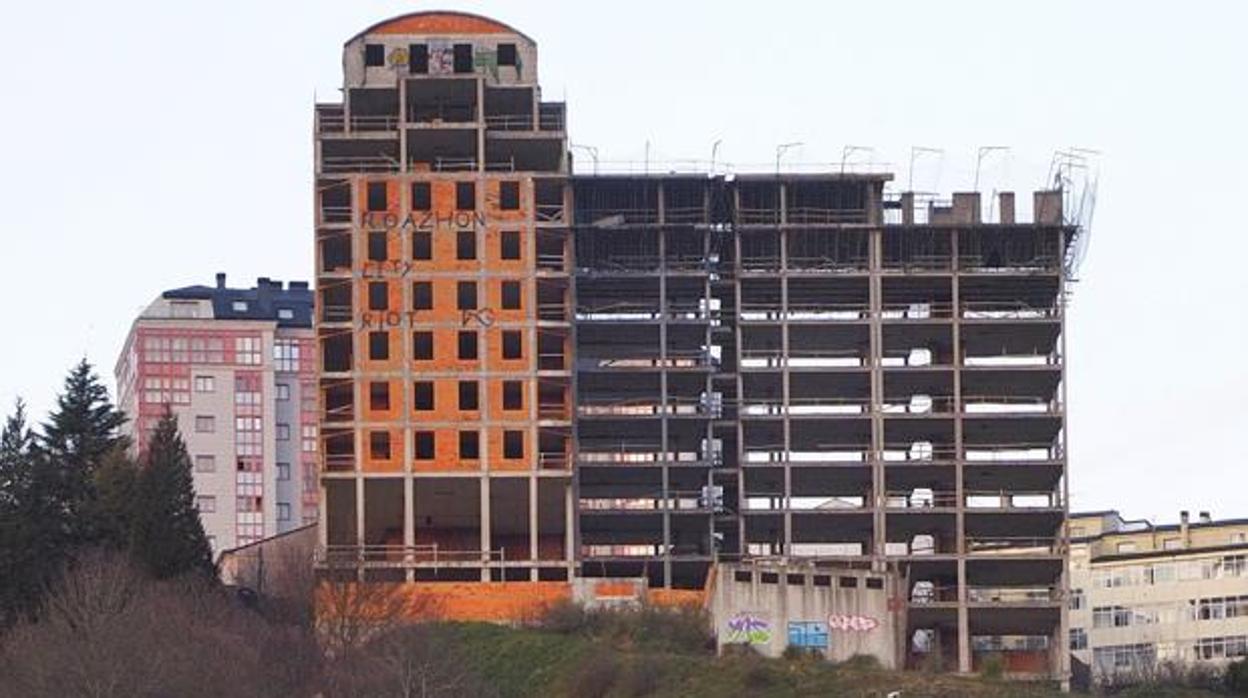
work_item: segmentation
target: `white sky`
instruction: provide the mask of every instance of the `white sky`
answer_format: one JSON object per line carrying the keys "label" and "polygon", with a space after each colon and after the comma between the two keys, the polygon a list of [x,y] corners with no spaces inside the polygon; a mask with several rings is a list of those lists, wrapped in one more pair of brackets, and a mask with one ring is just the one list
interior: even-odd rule
{"label": "white sky", "polygon": [[[454,7],[506,21],[538,40],[545,97],[568,100],[572,141],[596,146],[604,160],[642,160],[649,140],[652,159],[709,158],[712,142],[721,138],[720,161],[771,164],[777,143],[802,141],[786,162],[838,162],[846,144],[874,146],[876,160],[893,163],[903,184],[911,146],[940,147],[946,155],[915,170],[916,189],[970,190],[977,146],[1009,145],[1010,156],[986,160],[980,188],[1029,191],[1043,185],[1053,150],[1074,145],[1104,151],[1092,243],[1068,323],[1073,507],[1121,509],[1125,515],[1174,520],[1180,508],[1248,517],[1243,431],[1248,383],[1244,270],[1248,247],[1240,196],[1248,189],[1248,102],[1244,95],[1246,5],[1240,3],[938,2],[629,2],[461,2]],[[70,365],[85,353],[108,377],[134,314],[160,291],[229,273],[232,285],[252,284],[257,276],[309,280],[312,269],[312,96],[333,97],[340,84],[340,45],[353,34],[379,19],[439,4],[357,1],[113,2],[5,2],[0,8],[0,293],[6,329],[0,347],[0,404],[6,414],[18,394],[42,417]]]}

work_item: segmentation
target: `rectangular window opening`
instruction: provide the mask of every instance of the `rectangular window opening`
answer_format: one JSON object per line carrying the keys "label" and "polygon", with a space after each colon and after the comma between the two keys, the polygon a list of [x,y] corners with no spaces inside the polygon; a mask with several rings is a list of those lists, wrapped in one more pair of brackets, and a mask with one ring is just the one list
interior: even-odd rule
{"label": "rectangular window opening", "polygon": [[458,386],[458,397],[459,409],[462,411],[475,411],[479,409],[479,389],[477,381],[459,381]]}
{"label": "rectangular window opening", "polygon": [[458,358],[461,360],[476,360],[478,357],[478,337],[476,331],[460,331],[458,334]]}

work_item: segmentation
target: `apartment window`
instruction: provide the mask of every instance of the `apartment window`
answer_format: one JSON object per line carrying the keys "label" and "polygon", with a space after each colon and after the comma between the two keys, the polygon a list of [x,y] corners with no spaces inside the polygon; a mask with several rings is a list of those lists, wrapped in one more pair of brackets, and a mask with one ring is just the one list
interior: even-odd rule
{"label": "apartment window", "polygon": [[460,411],[475,411],[479,409],[479,390],[477,381],[459,381],[458,386],[458,402]]}
{"label": "apartment window", "polygon": [[435,434],[431,431],[419,431],[414,433],[414,458],[421,460],[432,460],[435,456]]}
{"label": "apartment window", "polygon": [[428,231],[415,231],[411,234],[412,246],[412,259],[420,261],[432,260],[432,246],[431,233]]}
{"label": "apartment window", "polygon": [[370,360],[389,360],[389,333],[384,331],[369,332],[369,356]]}
{"label": "apartment window", "polygon": [[1070,610],[1080,610],[1086,605],[1086,597],[1084,591],[1081,589],[1073,589],[1069,598],[1068,605]]}
{"label": "apartment window", "polygon": [[195,455],[195,472],[210,473],[216,471],[215,455]]}
{"label": "apartment window", "polygon": [[476,282],[470,281],[461,281],[457,283],[457,309],[462,310],[474,310],[478,308],[477,287]]}
{"label": "apartment window", "polygon": [[518,66],[518,59],[517,48],[514,43],[500,43],[497,47],[497,64],[501,66]]}
{"label": "apartment window", "polygon": [[294,320],[294,313],[293,309],[287,308],[279,308],[277,312],[279,320]]}
{"label": "apartment window", "polygon": [[214,513],[216,510],[216,500],[215,496],[208,496],[202,495],[196,497],[196,507],[200,513]]}
{"label": "apartment window", "polygon": [[364,62],[366,67],[375,67],[384,66],[385,60],[385,54],[384,45],[380,44],[366,44],[364,48]]}
{"label": "apartment window", "polygon": [[1181,538],[1168,538],[1163,540],[1163,550],[1179,550],[1182,546]]}
{"label": "apartment window", "polygon": [[275,385],[276,393],[276,401],[290,401],[290,384],[279,383]]}
{"label": "apartment window", "polygon": [[379,382],[371,382],[369,386],[369,399],[370,409],[374,411],[388,411],[390,408],[390,386],[388,382],[383,381]]}
{"label": "apartment window", "polygon": [[[300,352],[299,341],[292,339],[275,339],[274,344],[274,349],[273,353],[276,371],[285,372],[292,372],[297,371],[299,367]],[[255,404],[259,404],[258,399]]]}
{"label": "apartment window", "polygon": [[460,331],[458,334],[458,358],[461,360],[476,360],[478,357],[478,339],[476,331]]}
{"label": "apartment window", "polygon": [[517,310],[521,309],[521,285],[519,281],[503,281],[501,284],[501,305],[504,310]]}
{"label": "apartment window", "polygon": [[504,330],[502,333],[502,358],[510,360],[518,359],[522,358],[521,339],[522,336],[520,330]]}
{"label": "apartment window", "polygon": [[387,211],[388,205],[387,186],[385,182],[370,182],[367,186],[367,205],[368,211],[372,212]]}
{"label": "apartment window", "polygon": [[427,74],[429,71],[429,53],[427,44],[411,44],[409,47],[409,72],[413,74]]}
{"label": "apartment window", "polygon": [[198,433],[215,433],[215,418],[210,415],[197,415],[195,418],[195,431]]}
{"label": "apartment window", "polygon": [[369,451],[371,459],[380,460],[387,460],[391,458],[391,453],[390,434],[386,431],[374,431],[369,433]]}
{"label": "apartment window", "polygon": [[215,392],[215,378],[212,376],[196,376],[194,379],[194,390],[198,393],[210,393]]}
{"label": "apartment window", "polygon": [[411,210],[427,211],[431,210],[431,186],[430,182],[413,182],[411,186]]}
{"label": "apartment window", "polygon": [[291,508],[289,503],[277,503],[277,517],[278,521],[289,521],[291,517]]}
{"label": "apartment window", "polygon": [[383,231],[372,231],[368,233],[368,260],[378,262],[385,261],[388,257],[388,253],[387,234]]}
{"label": "apartment window", "polygon": [[291,478],[291,471],[290,464],[285,462],[279,462],[277,465],[277,481],[289,481]]}
{"label": "apartment window", "polygon": [[237,363],[247,365],[259,365],[262,363],[261,356],[261,342],[260,337],[235,337],[235,359]]}
{"label": "apartment window", "polygon": [[520,206],[520,197],[519,182],[505,181],[500,183],[499,197],[499,208],[502,210],[519,210]]}
{"label": "apartment window", "polygon": [[858,580],[854,577],[838,577],[838,586],[841,588],[856,588],[858,585]]}
{"label": "apartment window", "polygon": [[1071,628],[1069,632],[1069,646],[1070,650],[1082,650],[1087,649],[1087,634],[1085,629],[1081,628]]}
{"label": "apartment window", "polygon": [[523,383],[520,381],[503,381],[503,410],[519,410],[523,408]]}
{"label": "apartment window", "polygon": [[1125,541],[1117,544],[1116,549],[1117,553],[1133,553],[1137,551],[1137,544],[1133,541]]}
{"label": "apartment window", "polygon": [[413,310],[430,310],[433,306],[433,300],[432,283],[427,281],[413,282],[412,289],[412,306]]}
{"label": "apartment window", "polygon": [[453,44],[453,69],[454,73],[469,73],[473,72],[473,49],[472,44],[462,43]]}
{"label": "apartment window", "polygon": [[479,459],[479,434],[475,431],[459,431],[459,458],[463,460],[475,460]]}
{"label": "apartment window", "polygon": [[412,355],[414,360],[432,360],[434,357],[434,348],[433,333],[430,331],[417,331],[413,333],[413,346]]}
{"label": "apartment window", "polygon": [[462,211],[471,211],[475,210],[475,184],[472,182],[456,182],[456,209]]}
{"label": "apartment window", "polygon": [[433,410],[435,405],[435,395],[434,384],[430,381],[418,381],[413,384],[413,406],[415,410],[423,410],[421,411]]}
{"label": "apartment window", "polygon": [[275,437],[277,441],[289,441],[290,437],[290,424],[278,423],[275,429]]}
{"label": "apartment window", "polygon": [[476,258],[476,233],[472,230],[462,230],[457,232],[456,245],[456,256],[458,260],[472,260]]}
{"label": "apartment window", "polygon": [[388,310],[388,284],[385,282],[370,282],[368,288],[368,295],[369,309],[373,311],[383,311]]}
{"label": "apartment window", "polygon": [[521,257],[521,240],[520,231],[502,231],[500,238],[500,258],[504,260],[519,260]]}
{"label": "apartment window", "polygon": [[524,435],[522,431],[508,430],[504,432],[504,450],[503,457],[509,459],[519,459],[524,457]]}
{"label": "apartment window", "polygon": [[247,302],[242,300],[236,300],[232,302],[231,308],[235,312],[247,312],[249,306]]}
{"label": "apartment window", "polygon": [[1248,534],[1241,532],[1237,532],[1230,535],[1230,544],[1242,544],[1248,541]]}

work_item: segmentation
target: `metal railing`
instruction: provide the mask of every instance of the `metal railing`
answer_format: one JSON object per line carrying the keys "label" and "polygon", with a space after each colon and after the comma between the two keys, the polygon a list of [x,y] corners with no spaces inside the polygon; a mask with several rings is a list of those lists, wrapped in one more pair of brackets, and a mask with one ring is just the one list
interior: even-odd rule
{"label": "metal railing", "polygon": [[339,156],[323,155],[321,170],[326,173],[392,173],[399,172],[401,168],[401,162],[397,159],[386,156]]}
{"label": "metal railing", "polygon": [[426,567],[488,565],[507,562],[504,549],[476,551],[472,550],[444,550],[437,543],[413,545],[374,544],[354,545],[332,545],[316,548],[314,560],[317,564],[329,566],[372,567]]}

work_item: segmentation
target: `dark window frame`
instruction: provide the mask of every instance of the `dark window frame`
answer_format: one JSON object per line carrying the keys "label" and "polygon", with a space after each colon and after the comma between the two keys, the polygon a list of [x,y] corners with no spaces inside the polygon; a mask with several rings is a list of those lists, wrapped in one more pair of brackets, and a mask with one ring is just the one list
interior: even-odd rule
{"label": "dark window frame", "polygon": [[412,244],[412,259],[418,261],[429,261],[433,259],[433,252],[432,235],[430,231],[415,231],[411,234]]}
{"label": "dark window frame", "polygon": [[478,332],[474,330],[462,330],[458,332],[457,341],[457,356],[460,361],[474,361],[479,359],[479,339]]}
{"label": "dark window frame", "polygon": [[473,44],[469,43],[457,43],[452,45],[452,55],[453,57],[452,66],[454,74],[469,74],[474,72],[474,55]]}
{"label": "dark window frame", "polygon": [[503,280],[500,284],[500,307],[504,310],[521,310],[523,306],[523,292],[522,283],[517,280]]}
{"label": "dark window frame", "polygon": [[[369,360],[376,361],[385,361],[390,359],[390,335],[389,331],[382,330],[370,332],[368,340],[369,346]],[[384,343],[379,344],[378,341],[384,339]],[[384,351],[380,351],[378,347],[384,347]]]}
{"label": "dark window frame", "polygon": [[370,311],[385,311],[389,310],[389,286],[388,282],[382,281],[370,281],[368,284],[368,306]]}
{"label": "dark window frame", "polygon": [[505,430],[503,433],[503,459],[521,459],[525,457],[524,432],[519,430]]}
{"label": "dark window frame", "polygon": [[433,460],[436,456],[436,432],[428,430],[424,431],[416,431],[413,435],[413,449],[414,459],[419,460]]}
{"label": "dark window frame", "polygon": [[389,204],[388,187],[386,182],[368,182],[366,191],[367,211],[372,212],[386,212],[389,208]]}
{"label": "dark window frame", "polygon": [[497,58],[497,64],[500,66],[508,66],[519,67],[518,46],[514,43],[499,43],[496,48]]}
{"label": "dark window frame", "polygon": [[424,361],[429,361],[434,359],[435,351],[434,347],[435,345],[433,331],[417,330],[412,333],[412,354],[413,360]]}
{"label": "dark window frame", "polygon": [[433,292],[433,286],[431,281],[414,281],[412,284],[412,309],[417,311],[428,310],[432,310],[434,305]]}
{"label": "dark window frame", "polygon": [[370,381],[369,386],[369,406],[371,411],[389,411],[391,407],[390,383],[387,381]]}
{"label": "dark window frame", "polygon": [[501,181],[499,184],[499,210],[513,211],[520,210],[520,185],[518,181]]}
{"label": "dark window frame", "polygon": [[384,231],[369,231],[367,240],[368,254],[368,261],[383,262],[388,259],[388,234]]}
{"label": "dark window frame", "polygon": [[471,181],[460,181],[455,184],[456,190],[456,211],[476,211],[476,190],[475,183]]}
{"label": "dark window frame", "polygon": [[524,410],[524,383],[521,381],[504,380],[502,384],[502,402],[504,411]]}
{"label": "dark window frame", "polygon": [[365,44],[363,51],[364,67],[384,67],[385,63],[385,46],[382,44]]}
{"label": "dark window frame", "polygon": [[479,306],[479,293],[476,281],[456,281],[456,308],[461,311],[470,310],[477,310]]}
{"label": "dark window frame", "polygon": [[432,194],[431,183],[426,181],[421,181],[417,182],[412,182],[410,190],[411,194],[410,210],[428,211],[432,210]]}
{"label": "dark window frame", "polygon": [[500,259],[505,260],[518,260],[523,258],[523,251],[522,236],[520,230],[505,230],[500,233]]}
{"label": "dark window frame", "polygon": [[519,360],[524,358],[523,345],[523,334],[521,330],[503,330],[501,334],[501,355],[504,360]]}
{"label": "dark window frame", "polygon": [[369,431],[369,455],[371,460],[390,460],[392,456],[391,440],[389,431]]}
{"label": "dark window frame", "polygon": [[480,387],[478,381],[468,380],[458,381],[457,392],[458,390],[458,409],[461,411],[479,411],[480,407]]}
{"label": "dark window frame", "polygon": [[428,74],[429,70],[429,52],[427,44],[409,44],[409,73],[414,74]]}
{"label": "dark window frame", "polygon": [[433,381],[415,381],[413,384],[413,410],[420,411],[431,411],[435,409],[436,405],[436,388]]}

